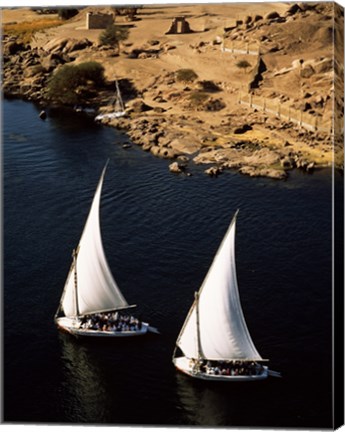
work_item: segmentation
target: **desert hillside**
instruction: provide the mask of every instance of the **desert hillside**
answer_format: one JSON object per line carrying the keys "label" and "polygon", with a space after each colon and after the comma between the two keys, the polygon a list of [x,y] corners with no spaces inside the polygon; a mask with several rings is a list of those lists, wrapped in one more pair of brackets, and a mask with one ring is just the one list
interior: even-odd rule
{"label": "desert hillside", "polygon": [[[343,81],[337,77],[343,76],[343,10],[333,3],[256,3],[181,5],[155,5],[139,8],[134,19],[130,20],[125,16],[116,16],[115,24],[129,28],[129,38],[121,44],[119,53],[113,48],[101,46],[99,37],[103,29],[86,29],[86,13],[113,14],[113,9],[106,7],[89,7],[81,9],[77,15],[57,26],[35,33],[30,41],[30,55],[10,50],[10,37],[6,30],[10,23],[40,19],[41,15],[28,9],[4,9],[2,15],[4,30],[4,94],[18,95],[44,102],[44,80],[62,65],[54,59],[54,54],[64,55],[64,63],[78,64],[92,59],[104,65],[106,78],[110,81],[118,80],[127,109],[127,117],[106,122],[111,126],[125,129],[133,141],[157,156],[174,159],[170,170],[178,172],[188,172],[188,161],[207,164],[208,173],[215,175],[228,168],[240,170],[243,174],[286,178],[289,169],[297,167],[308,170],[331,165],[335,161],[336,167],[343,168]],[[190,33],[167,34],[175,17],[183,17],[189,25]],[[108,110],[112,92],[107,90],[89,103],[101,111]],[[178,79],[180,69],[187,69],[194,72],[195,78],[189,81]],[[41,65],[40,76],[32,68]]]}

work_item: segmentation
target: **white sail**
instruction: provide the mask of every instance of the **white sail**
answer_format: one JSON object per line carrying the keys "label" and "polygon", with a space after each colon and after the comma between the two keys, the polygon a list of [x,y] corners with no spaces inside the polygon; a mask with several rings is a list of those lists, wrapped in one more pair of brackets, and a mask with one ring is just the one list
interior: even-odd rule
{"label": "white sail", "polygon": [[[106,167],[105,167],[100,178],[90,211],[76,253],[76,267],[73,263],[71,269],[66,281],[62,302],[62,308],[66,316],[71,317],[104,311],[127,307],[128,304],[119,289],[112,275],[107,262],[102,243],[99,218],[99,212],[101,193]],[[77,284],[75,284],[75,276],[77,279]],[[77,292],[75,286],[75,285],[77,285]]]}
{"label": "white sail", "polygon": [[198,297],[193,304],[178,338],[177,343],[187,358],[201,358],[217,360],[262,360],[253,343],[246,325],[242,310],[238,291],[235,262],[235,241],[236,213],[220,246],[209,271],[199,291]]}

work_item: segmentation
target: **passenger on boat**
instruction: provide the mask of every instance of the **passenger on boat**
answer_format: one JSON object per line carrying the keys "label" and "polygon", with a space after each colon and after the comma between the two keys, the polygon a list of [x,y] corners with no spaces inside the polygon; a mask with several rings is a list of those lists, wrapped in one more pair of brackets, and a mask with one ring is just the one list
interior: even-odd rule
{"label": "passenger on boat", "polygon": [[112,313],[99,313],[91,315],[87,315],[81,318],[79,326],[84,329],[91,330],[114,331],[137,331],[141,329],[142,325],[141,321],[136,318],[132,316],[127,315],[123,315],[117,312]]}
{"label": "passenger on boat", "polygon": [[233,376],[242,375],[260,375],[262,372],[263,366],[255,362],[241,361],[207,361],[207,363],[201,361],[199,363],[200,371],[207,374],[214,375],[229,375]]}

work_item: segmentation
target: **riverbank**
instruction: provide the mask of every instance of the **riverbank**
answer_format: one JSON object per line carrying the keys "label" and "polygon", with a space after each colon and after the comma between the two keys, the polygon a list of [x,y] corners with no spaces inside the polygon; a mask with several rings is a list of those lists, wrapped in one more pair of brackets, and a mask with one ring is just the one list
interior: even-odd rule
{"label": "riverbank", "polygon": [[[333,4],[301,8],[281,3],[256,4],[255,15],[248,4],[161,6],[146,6],[139,10],[136,20],[131,23],[117,18],[118,23],[129,27],[130,35],[118,55],[112,50],[99,46],[98,39],[101,30],[86,30],[85,23],[86,8],[64,24],[36,34],[28,49],[17,42],[5,39],[4,52],[4,95],[23,97],[46,105],[45,88],[47,80],[61,64],[96,60],[104,66],[107,79],[112,82],[116,76],[124,96],[128,114],[126,118],[103,122],[107,125],[125,130],[133,142],[157,156],[172,159],[171,171],[188,173],[188,162],[204,164],[208,174],[217,175],[225,169],[237,169],[243,174],[285,179],[289,170],[296,167],[309,171],[334,164],[342,170],[343,166],[341,135],[338,143],[334,140],[331,125],[333,102],[332,89],[333,77],[332,62],[327,61],[332,43],[327,32],[334,14]],[[175,16],[185,16],[193,32],[186,34],[165,34]],[[276,113],[251,104],[239,103],[248,93],[261,98],[268,104],[278,107]],[[113,93],[106,90],[90,101],[90,105],[104,112]],[[189,68],[198,76],[194,81],[186,82],[177,79],[177,70]],[[242,54],[237,49],[260,41],[260,55]],[[283,117],[282,112],[286,107],[297,112],[302,121],[295,123],[291,115]],[[236,65],[243,60],[249,62],[248,70],[242,70]],[[307,66],[296,68],[296,58],[303,62]],[[320,30],[314,38],[309,35],[317,26]],[[302,116],[309,119],[303,125]]]}

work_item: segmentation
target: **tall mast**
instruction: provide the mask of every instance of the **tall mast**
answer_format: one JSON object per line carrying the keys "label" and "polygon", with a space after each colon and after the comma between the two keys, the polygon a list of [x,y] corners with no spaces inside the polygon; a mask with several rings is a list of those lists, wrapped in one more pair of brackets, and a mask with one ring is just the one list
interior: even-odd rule
{"label": "tall mast", "polygon": [[76,314],[77,318],[79,315],[78,296],[78,286],[77,267],[77,258],[79,251],[79,247],[78,245],[77,249],[73,249],[72,258],[73,256],[74,275],[74,290]]}
{"label": "tall mast", "polygon": [[120,110],[123,111],[124,111],[124,107],[122,98],[118,83],[117,79],[115,80],[116,90],[116,100],[118,104]]}
{"label": "tall mast", "polygon": [[196,317],[196,321],[197,341],[197,350],[198,360],[199,360],[204,357],[203,354],[201,346],[200,335],[199,315],[199,292],[195,292],[195,297]]}

